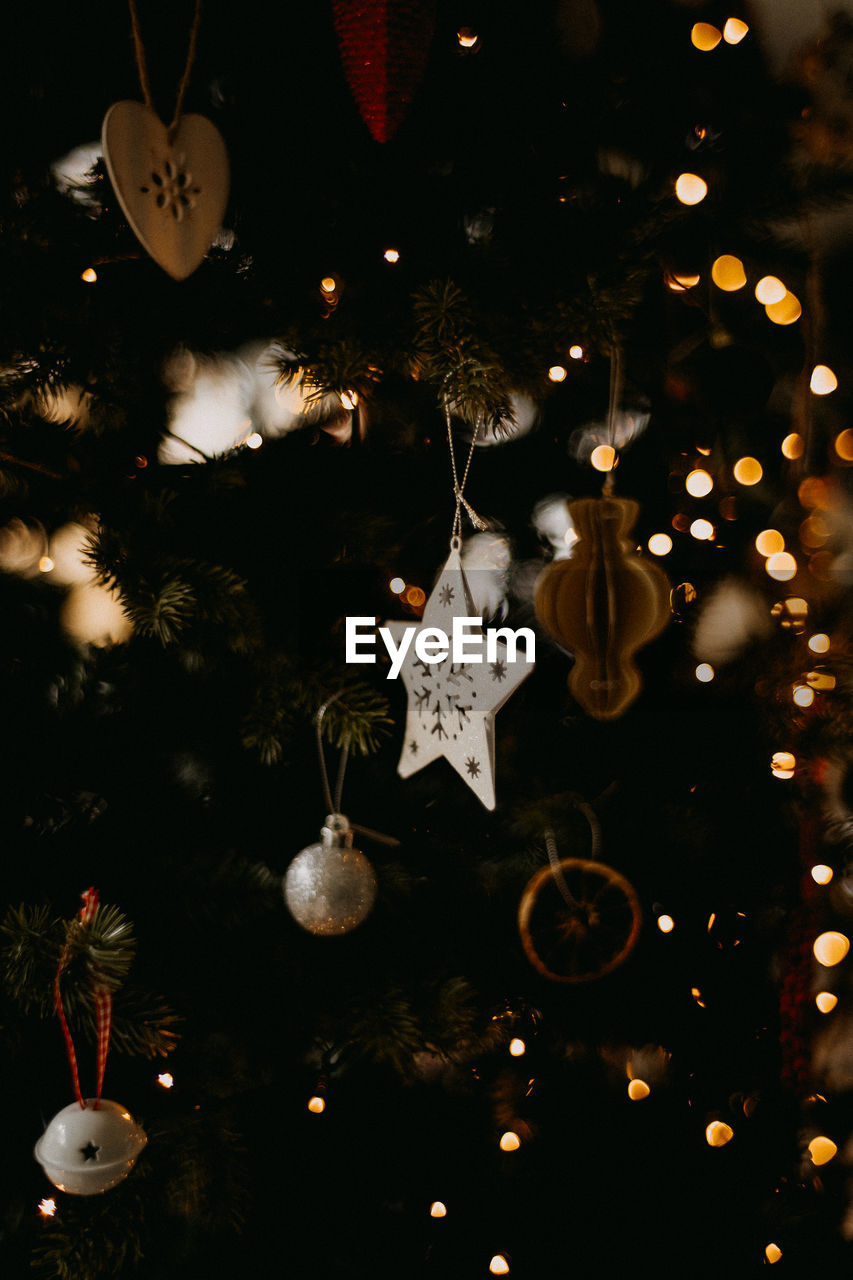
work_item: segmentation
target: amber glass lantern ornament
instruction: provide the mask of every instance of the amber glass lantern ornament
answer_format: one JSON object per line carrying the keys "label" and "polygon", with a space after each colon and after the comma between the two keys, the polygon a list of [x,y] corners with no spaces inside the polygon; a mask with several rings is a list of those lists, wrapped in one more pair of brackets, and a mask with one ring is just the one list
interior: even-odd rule
{"label": "amber glass lantern ornament", "polygon": [[659,566],[636,555],[636,543],[630,536],[640,508],[634,500],[605,496],[575,500],[568,508],[578,538],[570,559],[556,561],[546,568],[537,581],[534,600],[537,618],[545,630],[562,646],[573,654],[576,661],[568,678],[569,690],[587,713],[600,721],[620,716],[640,693],[641,679],[633,658],[638,649],[658,636],[670,618],[670,584]]}

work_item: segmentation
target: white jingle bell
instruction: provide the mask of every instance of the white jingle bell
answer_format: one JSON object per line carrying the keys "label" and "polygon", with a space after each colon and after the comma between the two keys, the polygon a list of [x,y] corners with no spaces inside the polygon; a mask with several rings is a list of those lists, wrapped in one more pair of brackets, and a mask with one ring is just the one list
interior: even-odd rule
{"label": "white jingle bell", "polygon": [[375,900],[377,889],[376,877],[370,862],[361,851],[352,847],[353,833],[347,820],[342,814],[330,814],[321,832],[321,842],[306,847],[293,859],[285,875],[284,896],[290,912],[303,928],[316,935],[327,936],[346,933],[361,923],[369,913]]}
{"label": "white jingle bell", "polygon": [[83,1195],[98,1194],[111,1188],[127,1176],[148,1140],[145,1133],[125,1108],[110,1100],[87,1099],[83,1109],[77,1101],[65,1107],[53,1117],[34,1149],[35,1157],[54,1186],[67,1193]]}

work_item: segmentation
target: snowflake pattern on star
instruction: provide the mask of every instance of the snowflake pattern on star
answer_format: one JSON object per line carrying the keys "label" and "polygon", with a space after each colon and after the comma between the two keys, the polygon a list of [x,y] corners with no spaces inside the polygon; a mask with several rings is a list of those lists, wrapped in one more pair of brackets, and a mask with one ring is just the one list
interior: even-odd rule
{"label": "snowflake pattern on star", "polygon": [[[510,662],[501,641],[494,661],[467,659],[453,663],[452,649],[439,660],[431,662],[417,656],[415,637],[405,635],[412,630],[411,623],[391,621],[386,625],[398,646],[405,636],[408,648],[399,672],[408,696],[405,732],[398,768],[401,777],[408,777],[444,757],[488,810],[495,809],[495,714],[533,668],[533,663],[521,658]],[[454,546],[428,599],[417,633],[439,629],[449,635],[456,618],[465,618],[469,633],[464,641],[484,644],[485,633],[471,622],[477,615],[470,588],[461,565],[458,545]]]}

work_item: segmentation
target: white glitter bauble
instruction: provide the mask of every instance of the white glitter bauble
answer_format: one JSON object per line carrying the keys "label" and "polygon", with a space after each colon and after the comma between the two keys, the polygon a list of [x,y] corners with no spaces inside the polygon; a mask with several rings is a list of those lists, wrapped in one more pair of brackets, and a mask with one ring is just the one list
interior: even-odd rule
{"label": "white glitter bauble", "polygon": [[110,1100],[87,1099],[83,1109],[77,1101],[68,1105],[53,1117],[34,1149],[35,1157],[54,1186],[67,1193],[83,1195],[99,1194],[116,1185],[127,1176],[147,1141],[145,1133],[125,1108]]}
{"label": "white glitter bauble", "polygon": [[284,880],[284,895],[287,906],[296,921],[306,930],[321,937],[346,933],[361,923],[370,912],[377,894],[376,878],[371,864],[361,851],[352,847],[353,834],[346,818],[338,813],[327,816],[321,835],[321,842],[308,846],[295,857],[288,868]]}

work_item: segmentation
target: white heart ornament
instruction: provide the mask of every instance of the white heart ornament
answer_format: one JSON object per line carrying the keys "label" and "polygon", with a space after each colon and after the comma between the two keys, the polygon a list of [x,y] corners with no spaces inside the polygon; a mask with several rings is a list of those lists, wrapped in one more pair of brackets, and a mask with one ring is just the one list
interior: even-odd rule
{"label": "white heart ornament", "polygon": [[180,117],[171,142],[166,128],[153,110],[141,102],[124,100],[114,104],[106,114],[102,129],[102,147],[109,177],[125,217],[146,252],[175,280],[184,280],[198,267],[222,225],[229,189],[229,163],[224,141],[213,123],[197,113]]}

